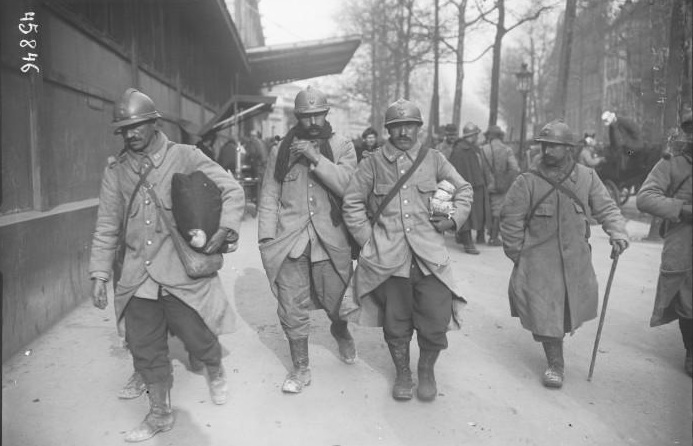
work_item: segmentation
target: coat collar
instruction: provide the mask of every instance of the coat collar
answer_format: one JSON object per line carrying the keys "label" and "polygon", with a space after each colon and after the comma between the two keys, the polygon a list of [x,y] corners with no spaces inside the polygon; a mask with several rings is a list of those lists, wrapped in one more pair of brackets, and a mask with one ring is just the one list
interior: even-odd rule
{"label": "coat collar", "polygon": [[153,150],[149,153],[138,153],[128,150],[126,153],[127,158],[131,168],[136,172],[141,172],[149,163],[153,164],[156,169],[164,162],[168,149],[169,141],[166,135],[162,132],[157,130],[151,143]]}
{"label": "coat collar", "polygon": [[421,147],[421,142],[419,141],[410,149],[406,151],[403,151],[397,148],[388,140],[385,144],[382,149],[383,156],[391,163],[395,162],[400,155],[405,154],[413,161],[415,160]]}
{"label": "coat collar", "polygon": [[574,183],[577,183],[578,171],[579,167],[573,160],[569,160],[564,166],[554,168],[550,168],[544,165],[540,160],[536,167],[543,175],[556,181],[560,181],[560,179],[564,177],[568,170],[572,168],[569,178],[567,179]]}

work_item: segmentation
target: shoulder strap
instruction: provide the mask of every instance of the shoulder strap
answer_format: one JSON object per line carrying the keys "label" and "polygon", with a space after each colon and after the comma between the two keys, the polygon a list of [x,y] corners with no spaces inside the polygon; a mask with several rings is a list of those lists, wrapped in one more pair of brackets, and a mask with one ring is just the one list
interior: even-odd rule
{"label": "shoulder strap", "polygon": [[563,192],[576,202],[586,214],[584,205],[574,193],[574,192],[562,185],[572,173],[574,170],[576,165],[574,162],[573,165],[566,175],[557,182],[548,178],[535,169],[529,170],[529,173],[533,174],[541,178],[550,184],[553,187],[539,199],[530,210],[525,219],[525,225],[528,225],[530,220],[532,219],[539,205],[545,201],[551,193],[557,189],[561,190]]}
{"label": "shoulder strap", "polygon": [[402,186],[413,174],[423,161],[428,151],[428,147],[422,147],[419,151],[418,155],[413,164],[408,170],[395,184],[384,199],[371,219],[371,224],[374,225],[384,209],[394,197]]}
{"label": "shoulder strap", "polygon": [[666,194],[670,197],[674,197],[675,195],[687,181],[691,178],[692,174],[689,173],[680,183],[678,183],[676,187],[668,194]]}

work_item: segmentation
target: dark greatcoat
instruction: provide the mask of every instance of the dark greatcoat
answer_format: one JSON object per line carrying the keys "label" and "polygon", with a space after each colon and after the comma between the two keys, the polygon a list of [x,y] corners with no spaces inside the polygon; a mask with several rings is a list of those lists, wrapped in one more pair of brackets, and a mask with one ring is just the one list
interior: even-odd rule
{"label": "dark greatcoat", "polygon": [[473,191],[473,201],[471,211],[467,220],[460,229],[463,230],[474,230],[479,231],[484,229],[486,222],[491,222],[491,210],[488,191],[494,189],[494,178],[489,166],[483,160],[480,148],[476,145],[464,139],[459,139],[454,146],[449,161],[461,176],[472,185]]}

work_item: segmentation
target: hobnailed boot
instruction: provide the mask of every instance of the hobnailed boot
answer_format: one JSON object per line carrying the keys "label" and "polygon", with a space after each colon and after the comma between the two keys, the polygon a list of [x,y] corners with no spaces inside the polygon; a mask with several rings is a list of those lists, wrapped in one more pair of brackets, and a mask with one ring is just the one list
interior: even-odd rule
{"label": "hobnailed boot", "polygon": [[564,375],[563,340],[558,341],[546,341],[542,343],[547,358],[548,366],[543,375],[542,382],[545,387],[554,388],[561,388],[563,383]]}
{"label": "hobnailed boot", "polygon": [[174,417],[170,402],[170,381],[164,382],[151,383],[147,387],[150,404],[150,410],[140,425],[125,435],[125,442],[140,442],[151,438],[158,433],[171,430],[174,424]]}
{"label": "hobnailed boot", "polygon": [[502,246],[502,242],[499,238],[500,230],[500,217],[492,217],[490,232],[490,237],[488,243],[489,246]]}
{"label": "hobnailed boot", "polygon": [[126,384],[120,390],[117,395],[119,399],[133,399],[138,397],[142,395],[147,389],[142,377],[140,373],[135,370]]}
{"label": "hobnailed boot", "polygon": [[282,391],[286,393],[300,393],[304,387],[310,385],[311,381],[311,374],[309,366],[308,345],[308,338],[293,340],[289,339],[289,343],[293,366],[293,370],[287,375],[282,387]]}
{"label": "hobnailed boot", "polygon": [[211,398],[214,404],[221,405],[225,404],[227,402],[228,390],[225,371],[221,363],[217,366],[206,366],[208,377],[208,382]]}
{"label": "hobnailed boot", "polygon": [[476,255],[480,254],[480,251],[476,248],[472,239],[471,230],[466,230],[464,231],[460,231],[458,234],[463,245],[465,252],[469,254]]}
{"label": "hobnailed boot", "polygon": [[420,401],[433,401],[437,395],[437,388],[434,373],[434,366],[439,354],[440,350],[421,350],[417,370],[418,368],[418,378],[419,382],[417,390],[417,396]]}
{"label": "hobnailed boot", "polygon": [[330,328],[330,332],[337,342],[339,351],[340,359],[347,364],[354,364],[356,357],[356,349],[354,340],[348,329],[347,321],[337,320],[332,322]]}
{"label": "hobnailed boot", "polygon": [[410,364],[410,350],[409,341],[404,342],[394,342],[388,343],[389,350],[396,370],[396,376],[394,385],[392,389],[392,397],[396,400],[404,401],[412,399],[414,386],[411,373]]}

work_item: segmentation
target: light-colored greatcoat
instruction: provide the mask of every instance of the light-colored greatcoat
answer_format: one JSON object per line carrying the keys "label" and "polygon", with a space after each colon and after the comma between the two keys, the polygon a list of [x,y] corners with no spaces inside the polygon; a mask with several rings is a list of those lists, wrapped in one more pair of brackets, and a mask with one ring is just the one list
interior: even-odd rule
{"label": "light-colored greatcoat", "polygon": [[345,193],[343,207],[344,219],[355,240],[362,246],[354,281],[355,298],[362,308],[358,323],[368,326],[382,326],[382,314],[369,293],[399,269],[407,257],[406,250],[411,249],[430,271],[444,283],[456,296],[451,313],[451,328],[458,328],[461,321],[459,312],[464,304],[463,290],[455,280],[443,234],[436,231],[429,219],[429,199],[434,195],[439,181],[446,180],[452,183],[456,189],[453,199],[455,210],[453,218],[458,228],[467,220],[472,205],[472,188],[438,150],[429,150],[422,163],[382,212],[376,224],[372,227],[368,216],[374,214],[382,201],[397,181],[412,165],[421,147],[418,143],[405,154],[389,143],[361,163]]}
{"label": "light-colored greatcoat", "polygon": [[[177,253],[167,228],[160,218],[156,207],[142,187],[135,198],[128,221],[126,239],[127,246],[121,278],[116,287],[114,304],[121,334],[123,329],[121,317],[124,309],[131,297],[148,276],[198,312],[209,328],[217,334],[233,332],[235,318],[217,274],[205,278],[193,279],[187,275]],[[188,174],[197,170],[206,174],[221,189],[222,207],[220,225],[238,232],[245,204],[243,189],[231,175],[193,146],[178,144],[169,145],[167,136],[158,131],[152,143],[156,148],[150,153],[154,167],[148,175],[147,179],[167,210],[171,210],[171,180],[174,173]],[[125,211],[139,177],[137,173],[140,168],[137,158],[127,151],[117,159],[111,161],[104,171],[95,233],[93,239],[89,269],[91,277],[109,277]]]}
{"label": "light-colored greatcoat", "polygon": [[[280,268],[300,234],[311,224],[339,274],[347,283],[351,267],[351,252],[346,228],[343,222],[334,227],[330,214],[330,204],[327,190],[308,175],[312,168],[301,163],[295,163],[286,175],[283,182],[277,182],[274,176],[279,144],[271,150],[264,178],[258,215],[258,239],[272,238],[273,240],[260,244],[261,257],[273,294],[278,297],[276,279]],[[357,164],[355,151],[352,142],[346,138],[334,133],[329,141],[334,157],[334,163],[323,156],[312,171],[332,192],[341,197]]]}
{"label": "light-colored greatcoat", "polygon": [[[682,222],[679,217],[683,204],[692,204],[693,184],[691,180],[691,161],[682,155],[678,155],[668,160],[662,159],[654,167],[643,184],[637,197],[637,205],[638,209],[669,221],[669,230],[665,236],[654,308],[650,323],[651,327],[661,325],[677,319],[679,315],[688,318],[693,318],[691,309],[692,289],[692,256],[693,231],[691,224]],[[671,194],[680,183],[681,185],[672,198]],[[680,302],[675,298],[680,295]]]}
{"label": "light-colored greatcoat", "polygon": [[[505,253],[515,263],[509,285],[509,297],[512,316],[519,316],[523,327],[538,335],[560,337],[564,335],[564,305],[568,301],[570,312],[570,328],[575,331],[583,322],[596,318],[598,302],[598,286],[591,259],[591,249],[588,243],[590,217],[595,218],[612,239],[627,239],[624,217],[594,170],[581,165],[577,165],[563,185],[573,191],[585,206],[586,213],[564,193],[555,190],[539,205],[533,218],[525,226],[525,219],[536,202],[553,188],[548,182],[529,172],[521,174],[509,189],[501,213],[501,231]],[[550,176],[541,163],[537,168]]]}

